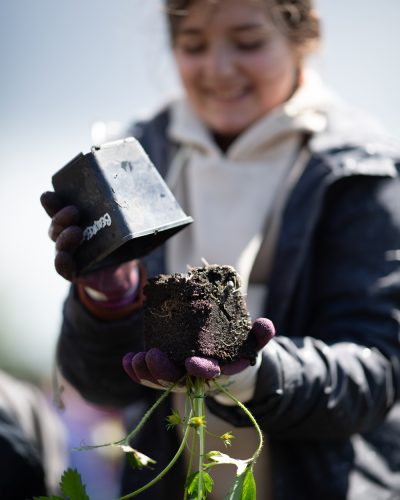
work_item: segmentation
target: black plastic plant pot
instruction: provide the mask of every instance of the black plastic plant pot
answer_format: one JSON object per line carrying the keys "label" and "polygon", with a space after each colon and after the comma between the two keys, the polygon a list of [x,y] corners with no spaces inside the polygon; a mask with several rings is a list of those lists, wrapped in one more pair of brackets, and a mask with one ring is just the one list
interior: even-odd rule
{"label": "black plastic plant pot", "polygon": [[52,182],[55,192],[59,194],[66,203],[75,205],[79,208],[81,216],[80,224],[84,232],[84,239],[76,254],[77,270],[78,274],[85,274],[101,268],[120,263],[146,255],[193,221],[191,217],[186,215],[137,140],[131,137],[125,139],[93,147],[90,153],[78,155],[52,177]]}

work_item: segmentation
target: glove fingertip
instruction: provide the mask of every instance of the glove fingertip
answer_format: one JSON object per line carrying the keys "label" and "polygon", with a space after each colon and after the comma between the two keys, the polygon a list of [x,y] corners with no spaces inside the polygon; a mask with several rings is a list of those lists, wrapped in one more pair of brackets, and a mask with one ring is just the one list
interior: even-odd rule
{"label": "glove fingertip", "polygon": [[133,352],[128,352],[123,356],[122,361],[124,367],[127,365],[131,365],[133,357],[134,357],[135,353]]}
{"label": "glove fingertip", "polygon": [[169,382],[175,382],[183,376],[183,372],[174,362],[170,360],[166,353],[157,348],[152,348],[147,351],[145,360],[148,368],[153,377],[157,380]]}
{"label": "glove fingertip", "polygon": [[76,225],[79,221],[80,217],[80,212],[77,206],[73,205],[65,205],[60,210],[55,213],[52,220],[54,224],[61,226],[65,228],[72,225]]}
{"label": "glove fingertip", "polygon": [[185,367],[189,375],[206,379],[211,379],[220,375],[221,373],[221,369],[219,363],[216,359],[212,358],[203,357],[197,356],[192,356],[185,359]]}
{"label": "glove fingertip", "polygon": [[140,384],[144,379],[154,384],[158,383],[149,370],[146,361],[146,352],[137,352],[132,358],[132,362],[131,362],[133,370]]}
{"label": "glove fingertip", "polygon": [[275,335],[275,328],[272,321],[267,318],[259,318],[254,321],[252,327],[252,331],[255,335],[258,350],[262,349]]}
{"label": "glove fingertip", "polygon": [[140,383],[140,381],[136,375],[135,371],[133,369],[132,364],[132,360],[136,353],[132,352],[127,352],[123,357],[122,361],[122,365],[124,369],[127,374],[134,382],[139,383]]}
{"label": "glove fingertip", "polygon": [[51,191],[47,191],[42,193],[40,197],[40,202],[42,206],[46,212],[52,218],[59,210],[63,208],[63,203],[61,199],[55,192]]}
{"label": "glove fingertip", "polygon": [[71,282],[75,275],[75,264],[74,260],[71,255],[67,252],[63,251],[60,251],[56,253],[54,264],[57,273],[59,274],[65,279]]}
{"label": "glove fingertip", "polygon": [[61,251],[71,252],[75,252],[81,243],[83,239],[83,233],[82,229],[78,226],[69,226],[62,231],[59,235],[56,240],[56,250]]}

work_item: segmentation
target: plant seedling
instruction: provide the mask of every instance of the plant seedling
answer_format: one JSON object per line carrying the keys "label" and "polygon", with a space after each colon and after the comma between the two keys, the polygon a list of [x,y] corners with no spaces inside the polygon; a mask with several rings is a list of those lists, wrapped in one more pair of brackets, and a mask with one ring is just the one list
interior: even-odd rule
{"label": "plant seedling", "polygon": [[[256,486],[253,473],[253,468],[263,446],[262,432],[250,411],[216,377],[210,380],[185,374],[180,380],[166,389],[142,418],[136,427],[121,440],[105,444],[79,447],[80,451],[109,446],[118,447],[125,453],[131,466],[135,469],[150,467],[156,462],[134,448],[130,444],[154,411],[177,386],[185,387],[185,414],[181,415],[175,410],[167,417],[166,432],[180,425],[183,431],[180,445],[168,465],[146,485],[116,500],[126,500],[139,495],[164,477],[173,466],[186,448],[191,449],[185,483],[182,487],[184,500],[205,500],[213,490],[212,468],[228,464],[236,466],[236,474],[224,500],[256,500]],[[235,270],[228,266],[206,266],[192,269],[188,275],[161,275],[150,281],[145,290],[147,301],[144,316],[145,339],[146,349],[157,347],[166,353],[177,364],[183,364],[187,356],[211,356],[222,364],[231,362],[243,357],[254,363],[257,352],[255,342],[248,337],[251,323],[243,297],[238,293],[240,282]],[[207,423],[205,417],[205,399],[209,391],[221,392],[243,410],[258,434],[259,444],[253,455],[245,460],[236,459],[218,450],[206,451]],[[228,431],[220,436],[221,444],[226,450],[235,436]],[[72,500],[87,500],[87,497],[68,497]],[[215,333],[212,338],[207,334],[211,329]],[[175,341],[179,331],[179,342]]]}

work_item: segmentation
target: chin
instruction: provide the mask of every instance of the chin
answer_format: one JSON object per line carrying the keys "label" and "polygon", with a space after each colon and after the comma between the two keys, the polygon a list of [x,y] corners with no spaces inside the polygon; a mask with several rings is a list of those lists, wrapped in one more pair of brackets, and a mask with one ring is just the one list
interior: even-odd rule
{"label": "chin", "polygon": [[238,136],[247,129],[254,123],[257,121],[258,117],[246,117],[242,114],[240,117],[236,112],[235,115],[216,116],[207,118],[203,114],[203,119],[211,130],[216,133],[220,135],[226,135],[230,136],[234,135]]}
{"label": "chin", "polygon": [[251,126],[252,122],[244,124],[234,124],[230,123],[221,124],[221,123],[211,125],[210,128],[217,134],[222,136],[226,136],[230,137],[239,135]]}

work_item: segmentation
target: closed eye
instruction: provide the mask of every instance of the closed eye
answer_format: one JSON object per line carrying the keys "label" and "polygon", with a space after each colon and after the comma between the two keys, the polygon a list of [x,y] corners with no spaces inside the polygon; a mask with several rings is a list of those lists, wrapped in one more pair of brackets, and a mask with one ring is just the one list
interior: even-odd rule
{"label": "closed eye", "polygon": [[203,52],[207,49],[206,44],[203,43],[201,44],[181,46],[179,47],[184,53],[191,54],[198,54]]}
{"label": "closed eye", "polygon": [[242,42],[236,43],[236,45],[239,50],[246,51],[251,51],[260,49],[265,45],[265,41],[263,40],[256,40],[258,41],[250,42]]}

